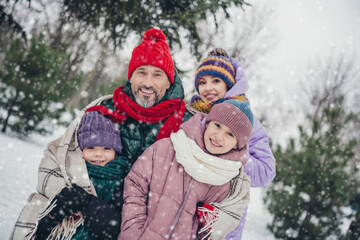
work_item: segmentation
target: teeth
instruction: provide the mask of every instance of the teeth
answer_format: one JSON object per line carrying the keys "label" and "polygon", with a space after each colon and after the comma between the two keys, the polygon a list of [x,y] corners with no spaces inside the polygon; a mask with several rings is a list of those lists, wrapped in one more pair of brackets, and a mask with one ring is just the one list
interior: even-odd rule
{"label": "teeth", "polygon": [[155,92],[151,90],[141,89],[142,92],[150,94],[154,93]]}
{"label": "teeth", "polygon": [[213,144],[214,145],[218,147],[220,147],[222,146],[211,139],[210,140]]}

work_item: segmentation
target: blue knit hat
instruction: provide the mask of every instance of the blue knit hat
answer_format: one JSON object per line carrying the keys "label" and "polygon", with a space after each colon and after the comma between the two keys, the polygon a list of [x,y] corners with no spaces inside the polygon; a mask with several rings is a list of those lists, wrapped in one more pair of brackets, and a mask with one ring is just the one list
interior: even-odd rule
{"label": "blue knit hat", "polygon": [[101,114],[95,111],[91,111],[84,114],[81,121],[80,126],[77,133],[79,147],[82,151],[85,148],[98,146],[101,147],[106,147],[114,149],[119,155],[121,152],[121,146],[120,131],[116,128],[115,123],[111,120],[105,117]]}
{"label": "blue knit hat", "polygon": [[223,101],[234,105],[234,106],[238,108],[246,115],[250,122],[253,128],[254,120],[253,114],[250,107],[250,103],[247,101],[241,101],[234,99],[229,99],[224,101]]}
{"label": "blue knit hat", "polygon": [[245,146],[248,142],[250,138],[254,120],[253,114],[250,108],[249,102],[240,101],[231,99],[232,100],[226,100],[213,106],[206,119],[206,122],[213,121],[217,121],[223,124],[229,128],[235,135],[237,139],[238,143],[238,148],[240,149]]}
{"label": "blue knit hat", "polygon": [[203,76],[208,75],[218,77],[224,81],[229,89],[235,84],[235,70],[226,51],[220,48],[215,48],[209,52],[207,57],[202,61],[197,70],[195,80],[195,88],[197,92],[199,92],[198,88],[199,82],[199,78]]}

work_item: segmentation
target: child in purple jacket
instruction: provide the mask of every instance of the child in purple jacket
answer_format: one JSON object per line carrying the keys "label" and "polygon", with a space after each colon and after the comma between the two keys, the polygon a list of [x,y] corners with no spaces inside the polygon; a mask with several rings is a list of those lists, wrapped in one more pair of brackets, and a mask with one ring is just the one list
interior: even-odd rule
{"label": "child in purple jacket", "polygon": [[[248,90],[249,86],[242,67],[236,59],[229,57],[225,50],[218,48],[213,49],[208,55],[200,64],[197,70],[195,80],[195,85],[198,95],[193,96],[190,105],[198,112],[208,113],[214,105],[227,99],[236,99],[242,101],[248,101],[245,92]],[[251,187],[262,187],[270,183],[274,178],[276,174],[275,169],[275,159],[269,145],[269,138],[264,127],[254,115],[254,124],[249,143],[249,158],[247,162],[244,166],[245,173],[251,177]],[[239,225],[236,229],[228,234],[225,239],[241,239],[243,229],[245,222],[247,208],[245,208]],[[206,213],[200,214],[198,215],[206,215]]]}
{"label": "child in purple jacket", "polygon": [[[161,139],[149,147],[134,164],[124,181],[124,203],[122,213],[121,231],[118,240],[123,239],[195,239],[199,237],[198,230],[199,222],[196,216],[196,208],[199,203],[208,202],[220,209],[224,209],[232,213],[247,206],[249,199],[250,178],[244,173],[242,166],[248,160],[248,143],[251,134],[253,122],[253,116],[248,103],[236,100],[227,100],[214,106],[208,115],[202,113],[198,113],[181,125],[179,132],[171,134],[170,138]],[[213,238],[218,239],[229,231],[223,226],[218,226],[216,232],[211,230],[217,223],[216,218],[206,231],[200,231],[200,237],[206,238],[211,234]],[[235,190],[238,194],[230,205],[222,205],[221,201]],[[237,178],[237,186],[231,185],[230,180]],[[215,210],[212,214],[216,216],[223,213]],[[241,218],[241,210],[237,217]]]}

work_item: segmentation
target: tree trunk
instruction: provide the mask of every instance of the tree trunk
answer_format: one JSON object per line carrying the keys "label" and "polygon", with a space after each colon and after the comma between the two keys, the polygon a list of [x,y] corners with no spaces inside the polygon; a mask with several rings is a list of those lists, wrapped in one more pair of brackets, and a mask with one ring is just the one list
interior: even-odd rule
{"label": "tree trunk", "polygon": [[311,215],[307,210],[306,216],[303,222],[302,221],[302,225],[300,226],[297,239],[304,239],[304,235],[306,234],[306,227],[304,225],[308,222],[310,221]]}
{"label": "tree trunk", "polygon": [[10,117],[13,110],[13,106],[14,106],[17,99],[19,95],[20,90],[16,90],[16,92],[15,96],[10,105],[7,112],[7,116],[5,120],[4,121],[2,131],[4,134],[8,125],[8,123],[9,117]]}
{"label": "tree trunk", "polygon": [[360,217],[359,219],[353,220],[350,225],[346,234],[343,240],[356,240],[360,238]]}

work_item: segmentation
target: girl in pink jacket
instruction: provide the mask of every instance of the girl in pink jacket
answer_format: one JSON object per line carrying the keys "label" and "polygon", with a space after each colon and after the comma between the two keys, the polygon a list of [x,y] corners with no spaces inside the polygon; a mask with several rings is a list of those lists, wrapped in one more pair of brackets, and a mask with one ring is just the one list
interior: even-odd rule
{"label": "girl in pink jacket", "polygon": [[[181,125],[180,130],[176,133],[171,134],[170,138],[161,139],[148,148],[136,161],[125,180],[124,187],[121,232],[118,239],[147,239],[151,240],[162,239],[195,239],[199,237],[198,230],[199,222],[196,216],[196,207],[198,203],[211,203],[215,205],[223,200],[236,186],[231,186],[230,181],[235,177],[243,179],[241,186],[244,195],[240,203],[244,207],[248,204],[249,196],[250,178],[245,175],[242,166],[248,160],[248,146],[253,124],[253,115],[249,107],[249,103],[231,99],[213,106],[209,114],[198,113],[189,120]],[[201,237],[206,238],[209,231],[204,231]],[[212,237],[216,237],[216,233],[212,233]],[[208,226],[214,226],[214,222]]]}
{"label": "girl in pink jacket", "polygon": [[[191,98],[190,106],[196,111],[207,113],[211,110],[212,106],[227,99],[236,99],[242,101],[247,101],[246,91],[248,90],[249,84],[242,67],[238,60],[230,57],[224,49],[216,48],[209,52],[207,57],[201,61],[197,69],[194,83],[197,94]],[[275,159],[269,144],[269,137],[265,129],[254,114],[254,122],[251,136],[249,142],[249,156],[248,160],[244,166],[244,171],[251,179],[251,187],[263,187],[269,184],[276,176]],[[241,219],[234,223],[237,227],[223,238],[226,240],[236,239],[238,240],[242,239],[242,234],[245,223],[247,208],[244,208]],[[199,216],[206,215],[203,208],[214,208],[206,202],[203,207],[199,210]],[[201,214],[202,210],[205,213]],[[202,222],[206,225],[208,223]]]}

